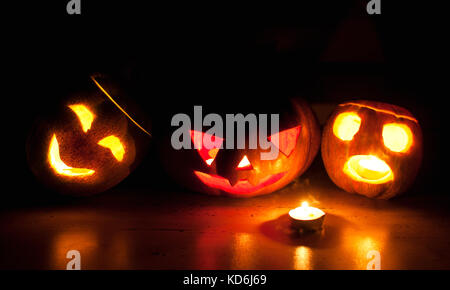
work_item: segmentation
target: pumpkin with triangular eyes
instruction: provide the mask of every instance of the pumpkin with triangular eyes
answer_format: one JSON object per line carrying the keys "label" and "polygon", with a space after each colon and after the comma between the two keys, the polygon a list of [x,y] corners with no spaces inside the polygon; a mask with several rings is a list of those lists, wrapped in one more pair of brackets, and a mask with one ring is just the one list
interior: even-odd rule
{"label": "pumpkin with triangular eyes", "polygon": [[[161,158],[164,166],[170,175],[179,183],[195,191],[215,195],[221,195],[235,197],[250,197],[267,194],[281,189],[307,170],[317,153],[320,145],[320,132],[316,118],[310,107],[303,99],[290,99],[279,113],[279,131],[267,137],[268,141],[276,145],[277,157],[271,161],[261,157],[261,153],[267,151],[258,144],[257,149],[249,149],[247,145],[244,149],[226,149],[225,143],[227,140],[226,136],[209,136],[205,128],[204,132],[192,130],[186,135],[190,136],[192,149],[184,149],[176,150],[171,146],[170,139],[166,136],[165,141],[161,147]],[[204,146],[201,140],[211,140],[212,146]],[[250,132],[248,132],[246,141],[248,146]]]}
{"label": "pumpkin with triangular eyes", "polygon": [[328,175],[336,185],[348,192],[364,195],[371,198],[388,199],[406,191],[412,184],[418,172],[422,157],[422,134],[420,125],[416,118],[406,109],[398,106],[374,101],[359,100],[340,104],[332,114],[324,127],[321,148],[323,161]]}
{"label": "pumpkin with triangular eyes", "polygon": [[67,97],[50,112],[36,121],[27,141],[27,156],[30,167],[35,176],[48,187],[60,193],[82,196],[102,192],[112,187],[124,179],[137,165],[145,151],[146,145],[146,130],[137,128],[131,116],[114,100],[113,96],[120,91],[109,79],[100,77],[96,78],[93,77],[82,82],[82,90]]}

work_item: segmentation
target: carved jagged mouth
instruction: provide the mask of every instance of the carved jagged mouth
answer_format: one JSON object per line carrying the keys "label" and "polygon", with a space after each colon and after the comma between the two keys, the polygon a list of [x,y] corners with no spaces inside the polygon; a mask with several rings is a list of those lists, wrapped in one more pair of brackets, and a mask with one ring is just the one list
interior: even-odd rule
{"label": "carved jagged mouth", "polygon": [[194,171],[197,177],[206,185],[212,188],[215,188],[229,193],[236,194],[245,194],[257,192],[259,190],[280,180],[287,172],[283,172],[267,176],[261,182],[256,185],[251,184],[248,180],[244,179],[238,181],[235,185],[231,185],[228,179],[217,175],[212,175],[198,171]]}

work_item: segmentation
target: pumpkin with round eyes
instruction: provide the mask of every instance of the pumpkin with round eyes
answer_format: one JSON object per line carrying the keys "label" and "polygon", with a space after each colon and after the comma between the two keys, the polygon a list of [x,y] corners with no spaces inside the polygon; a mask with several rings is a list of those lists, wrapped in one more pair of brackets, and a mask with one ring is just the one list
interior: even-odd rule
{"label": "pumpkin with round eyes", "polygon": [[116,93],[120,91],[107,78],[93,77],[82,84],[88,86],[81,91],[68,97],[50,113],[43,116],[35,124],[29,136],[27,143],[27,152],[28,162],[32,171],[37,178],[50,188],[60,193],[82,196],[102,192],[112,187],[124,179],[135,167],[145,151],[147,141],[146,130],[140,126],[112,97],[112,92]]}
{"label": "pumpkin with round eyes", "polygon": [[340,104],[330,117],[324,128],[321,148],[323,161],[327,172],[334,183],[347,192],[360,194],[372,198],[389,199],[407,190],[414,180],[420,166],[422,155],[422,132],[418,122],[409,111],[401,107],[379,102],[360,100],[356,101]]}
{"label": "pumpkin with round eyes", "polygon": [[[276,148],[278,154],[274,160],[263,160],[260,153],[269,151],[263,149],[258,145],[256,149],[228,149],[223,145],[227,138],[211,135],[207,133],[193,130],[189,132],[192,144],[192,149],[186,149],[176,150],[172,148],[169,137],[164,137],[165,141],[161,147],[161,155],[163,164],[169,174],[181,184],[195,191],[215,195],[221,195],[235,197],[251,197],[270,193],[280,189],[307,170],[317,153],[320,145],[320,136],[318,124],[315,116],[308,104],[304,100],[294,99],[289,102],[289,108],[280,113],[279,132],[267,137],[273,144],[279,143]],[[204,147],[201,140],[210,140],[213,145]],[[247,142],[250,134],[246,134]]]}

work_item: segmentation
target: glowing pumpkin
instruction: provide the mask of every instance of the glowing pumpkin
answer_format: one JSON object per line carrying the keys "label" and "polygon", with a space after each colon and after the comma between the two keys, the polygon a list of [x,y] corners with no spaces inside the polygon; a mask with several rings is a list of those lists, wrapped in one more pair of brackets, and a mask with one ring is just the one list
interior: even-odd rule
{"label": "glowing pumpkin", "polygon": [[[268,141],[278,138],[278,157],[273,160],[261,160],[262,149],[231,149],[219,148],[227,139],[216,136],[210,136],[212,142],[216,144],[216,147],[207,149],[200,144],[196,144],[196,140],[202,140],[207,133],[190,130],[192,149],[174,150],[169,142],[164,142],[161,153],[162,161],[169,174],[175,178],[179,183],[195,191],[215,195],[222,195],[234,197],[249,197],[271,193],[285,186],[307,170],[317,153],[320,145],[320,136],[318,124],[315,115],[305,101],[297,99],[290,102],[287,109],[280,113],[279,132],[268,137]],[[164,138],[168,141],[171,138]]]}
{"label": "glowing pumpkin", "polygon": [[413,182],[421,163],[422,155],[422,135],[420,125],[410,112],[403,108],[393,105],[378,102],[362,100],[340,104],[329,119],[323,131],[321,152],[324,164],[328,174],[334,183],[347,192],[361,194],[372,198],[389,199],[405,191]]}
{"label": "glowing pumpkin", "polygon": [[28,139],[27,146],[27,153],[28,161],[32,171],[38,179],[50,188],[58,192],[74,195],[87,195],[102,192],[115,185],[125,178],[137,164],[145,150],[147,137],[142,136],[149,133],[137,123],[113,98],[111,92],[119,92],[107,78],[93,77],[88,80],[86,89],[64,99],[61,105],[57,106],[55,111],[49,115],[43,116],[41,120],[37,121]]}

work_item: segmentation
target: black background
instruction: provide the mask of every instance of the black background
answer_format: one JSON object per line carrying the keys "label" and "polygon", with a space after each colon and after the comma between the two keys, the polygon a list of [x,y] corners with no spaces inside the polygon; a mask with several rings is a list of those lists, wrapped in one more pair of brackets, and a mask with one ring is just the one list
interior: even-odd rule
{"label": "black background", "polygon": [[[193,104],[208,104],[223,107],[226,112],[237,113],[246,108],[279,98],[300,95],[312,103],[337,102],[359,98],[379,100],[407,107],[419,120],[424,134],[424,162],[416,186],[424,194],[447,194],[438,187],[446,183],[443,169],[445,151],[446,117],[445,65],[443,41],[447,34],[440,12],[444,10],[425,1],[382,1],[382,15],[367,15],[364,1],[300,1],[294,5],[276,5],[272,3],[242,5],[238,3],[156,3],[93,1],[82,1],[82,15],[66,15],[66,0],[59,3],[23,3],[4,12],[8,16],[3,28],[5,32],[5,92],[3,96],[4,158],[5,186],[1,207],[31,206],[57,201],[58,197],[44,195],[47,191],[36,182],[28,168],[25,153],[26,137],[35,118],[63,98],[68,88],[75,90],[79,79],[98,71],[117,75],[134,88],[132,98],[151,118],[154,132],[168,130],[171,115],[187,108],[191,113]],[[332,47],[333,37],[343,22],[363,17],[375,26],[376,48],[359,37],[345,39],[343,48],[332,51],[327,60],[322,57]],[[139,168],[118,186],[130,187],[148,184],[149,171],[159,186],[174,186],[161,170],[153,148]],[[329,93],[327,78],[345,77],[348,83],[342,86],[343,90]],[[359,25],[349,25],[344,31],[351,35],[360,30]],[[373,55],[382,50],[382,58]],[[357,53],[362,47],[367,53]]]}

